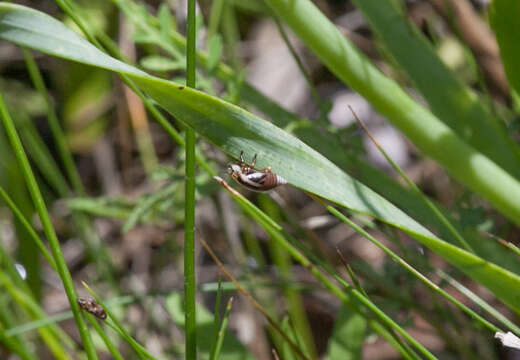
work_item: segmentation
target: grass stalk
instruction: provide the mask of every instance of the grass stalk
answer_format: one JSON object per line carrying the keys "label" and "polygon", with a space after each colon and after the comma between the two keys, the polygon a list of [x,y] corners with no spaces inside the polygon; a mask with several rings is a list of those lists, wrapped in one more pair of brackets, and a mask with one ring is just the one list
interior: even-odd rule
{"label": "grass stalk", "polygon": [[74,316],[75,321],[83,343],[88,359],[98,359],[85,321],[80,312],[79,306],[77,302],[77,296],[72,279],[63,254],[44,201],[24,150],[12,120],[8,112],[2,96],[0,93],[0,113],[5,130],[25,178],[30,194],[39,216],[47,239],[57,267],[57,271],[61,279]]}
{"label": "grass stalk", "polygon": [[224,315],[218,331],[216,344],[215,347],[215,351],[211,354],[210,359],[211,360],[215,360],[219,359],[221,350],[223,345],[230,313],[232,307],[233,297],[231,297],[228,301]]}
{"label": "grass stalk", "polygon": [[[191,360],[196,360],[197,356],[196,319],[196,303],[195,299],[196,293],[195,262],[195,150],[196,138],[194,129],[186,127],[185,134],[186,167],[185,172],[185,221],[184,225],[185,229],[184,244],[184,281],[185,321],[185,347],[186,359]],[[196,21],[196,0],[188,0],[187,39],[186,68],[186,86],[194,88],[196,87]]]}
{"label": "grass stalk", "polygon": [[113,359],[118,360],[124,360],[123,356],[121,354],[117,348],[112,342],[106,333],[101,327],[99,323],[93,315],[89,314],[85,314],[91,326],[94,328],[105,344],[105,345],[112,356]]}
{"label": "grass stalk", "polygon": [[220,308],[222,293],[222,280],[220,272],[219,274],[218,283],[218,287],[216,292],[216,296],[213,326],[214,337],[210,349],[210,354],[208,358],[213,359],[215,355],[216,347],[218,339],[218,331],[220,327]]}
{"label": "grass stalk", "polygon": [[55,262],[53,258],[36,232],[25,217],[12,200],[4,189],[0,185],[0,197],[6,204],[8,206],[15,217],[25,229],[29,235],[33,240],[35,244],[40,250],[53,269],[56,270],[56,266]]}
{"label": "grass stalk", "polygon": [[465,286],[440,269],[436,269],[436,274],[438,275],[456,289],[462,293],[483,309],[484,311],[488,313],[500,322],[511,331],[515,333],[515,335],[520,336],[520,328],[516,325],[487,302]]}

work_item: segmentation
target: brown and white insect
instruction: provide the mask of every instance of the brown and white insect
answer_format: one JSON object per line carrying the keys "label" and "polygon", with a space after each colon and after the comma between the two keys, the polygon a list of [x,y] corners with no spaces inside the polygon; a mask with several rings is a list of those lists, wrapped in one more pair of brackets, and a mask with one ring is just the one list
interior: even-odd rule
{"label": "brown and white insect", "polygon": [[252,191],[263,192],[268,191],[280,185],[286,184],[288,182],[277,174],[272,173],[270,166],[261,170],[255,170],[254,168],[257,156],[256,153],[253,158],[251,164],[247,164],[244,160],[243,155],[243,151],[240,152],[240,164],[229,164],[227,168],[228,173],[236,182]]}
{"label": "brown and white insect", "polygon": [[103,320],[107,318],[107,315],[105,311],[101,305],[97,303],[95,299],[91,298],[78,298],[77,301],[79,305],[82,309]]}

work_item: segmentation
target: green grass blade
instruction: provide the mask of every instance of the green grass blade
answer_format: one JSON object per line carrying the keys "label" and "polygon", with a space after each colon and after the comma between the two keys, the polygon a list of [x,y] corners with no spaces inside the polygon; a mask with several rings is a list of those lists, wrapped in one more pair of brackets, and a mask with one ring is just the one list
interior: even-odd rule
{"label": "green grass blade", "polygon": [[25,229],[26,231],[33,240],[35,244],[40,250],[53,269],[56,270],[56,265],[54,260],[49,252],[36,232],[30,224],[28,220],[24,217],[22,213],[11,199],[4,189],[0,186],[0,198],[5,202],[12,212],[15,217]]}
{"label": "green grass blade", "polygon": [[[196,307],[195,300],[196,290],[195,255],[195,156],[196,134],[193,128],[187,127],[185,130],[185,149],[186,153],[185,172],[185,212],[184,227],[185,231],[184,236],[184,279],[185,313],[186,320],[185,327],[185,341],[186,359],[191,360],[196,360],[197,356]],[[186,74],[186,87],[196,88],[196,56],[195,52],[196,46],[196,0],[187,0],[187,31]]]}
{"label": "green grass blade", "polygon": [[465,295],[470,299],[476,304],[498,321],[504,325],[507,329],[513,332],[518,336],[520,336],[520,328],[505,316],[501,314],[498,310],[476,294],[472,291],[450,276],[440,269],[437,269],[436,272],[439,276],[459,291]]}
{"label": "green grass blade", "polygon": [[124,360],[124,358],[121,354],[117,348],[112,342],[106,333],[101,327],[98,321],[94,316],[90,314],[86,314],[86,316],[91,326],[94,328],[105,344],[108,350],[112,356],[114,360]]}
{"label": "green grass blade", "polygon": [[218,331],[217,341],[215,346],[215,350],[211,355],[213,356],[210,356],[210,360],[216,360],[220,358],[220,354],[222,349],[227,329],[227,326],[231,309],[233,300],[233,297],[231,297],[228,302],[226,308],[220,327]]}
{"label": "green grass blade", "polygon": [[[272,166],[273,171],[284,177],[292,185],[358,212],[368,214],[405,231],[472,278],[488,288],[500,299],[516,311],[520,311],[517,299],[520,295],[520,280],[518,276],[480,258],[441,240],[393,205],[343,172],[327,159],[296,138],[277,127],[242,109],[219,99],[174,83],[149,76],[104,54],[51,17],[30,9],[16,5],[2,4],[0,8],[0,37],[21,44],[62,57],[115,71],[123,72],[154,99],[172,114],[223,150],[236,158],[242,149],[249,157],[258,152],[258,167]],[[447,144],[435,142],[436,150],[455,160],[457,167],[482,179],[501,197],[505,197],[514,208],[507,214],[520,221],[520,189],[516,181],[483,156],[468,147],[464,147],[448,128],[425,121],[420,130],[435,137],[440,136]],[[405,113],[409,117],[426,120],[436,119],[429,113],[410,100],[408,106],[399,110],[399,114]],[[392,81],[382,79],[388,92],[401,91]],[[367,75],[381,77],[381,73],[370,70]],[[390,107],[392,103],[386,103],[385,110],[398,111]],[[351,60],[361,62],[359,55],[355,55]],[[465,153],[464,161],[457,157]],[[331,31],[327,24],[324,30]]]}
{"label": "green grass blade", "polygon": [[218,282],[218,286],[216,294],[215,306],[213,326],[213,340],[210,347],[209,358],[213,359],[215,355],[216,345],[218,340],[219,334],[220,322],[221,324],[220,315],[220,309],[222,290],[222,281],[221,276],[219,273]]}

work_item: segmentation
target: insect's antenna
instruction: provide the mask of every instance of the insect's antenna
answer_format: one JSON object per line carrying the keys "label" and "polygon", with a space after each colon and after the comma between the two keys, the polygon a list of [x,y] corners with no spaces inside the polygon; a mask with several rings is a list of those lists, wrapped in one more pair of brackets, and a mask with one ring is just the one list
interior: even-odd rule
{"label": "insect's antenna", "polygon": [[252,160],[251,164],[251,168],[254,168],[255,166],[256,161],[257,157],[257,154],[255,154]]}
{"label": "insect's antenna", "polygon": [[244,151],[242,150],[241,149],[240,155],[240,159],[241,163],[244,163],[245,162],[243,156]]}

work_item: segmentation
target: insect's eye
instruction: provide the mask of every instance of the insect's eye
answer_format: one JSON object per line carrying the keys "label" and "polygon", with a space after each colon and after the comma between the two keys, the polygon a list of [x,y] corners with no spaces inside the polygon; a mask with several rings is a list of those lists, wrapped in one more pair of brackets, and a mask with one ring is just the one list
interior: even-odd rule
{"label": "insect's eye", "polygon": [[229,175],[233,174],[234,171],[232,166],[230,163],[227,167],[227,170],[228,174],[231,174]]}

